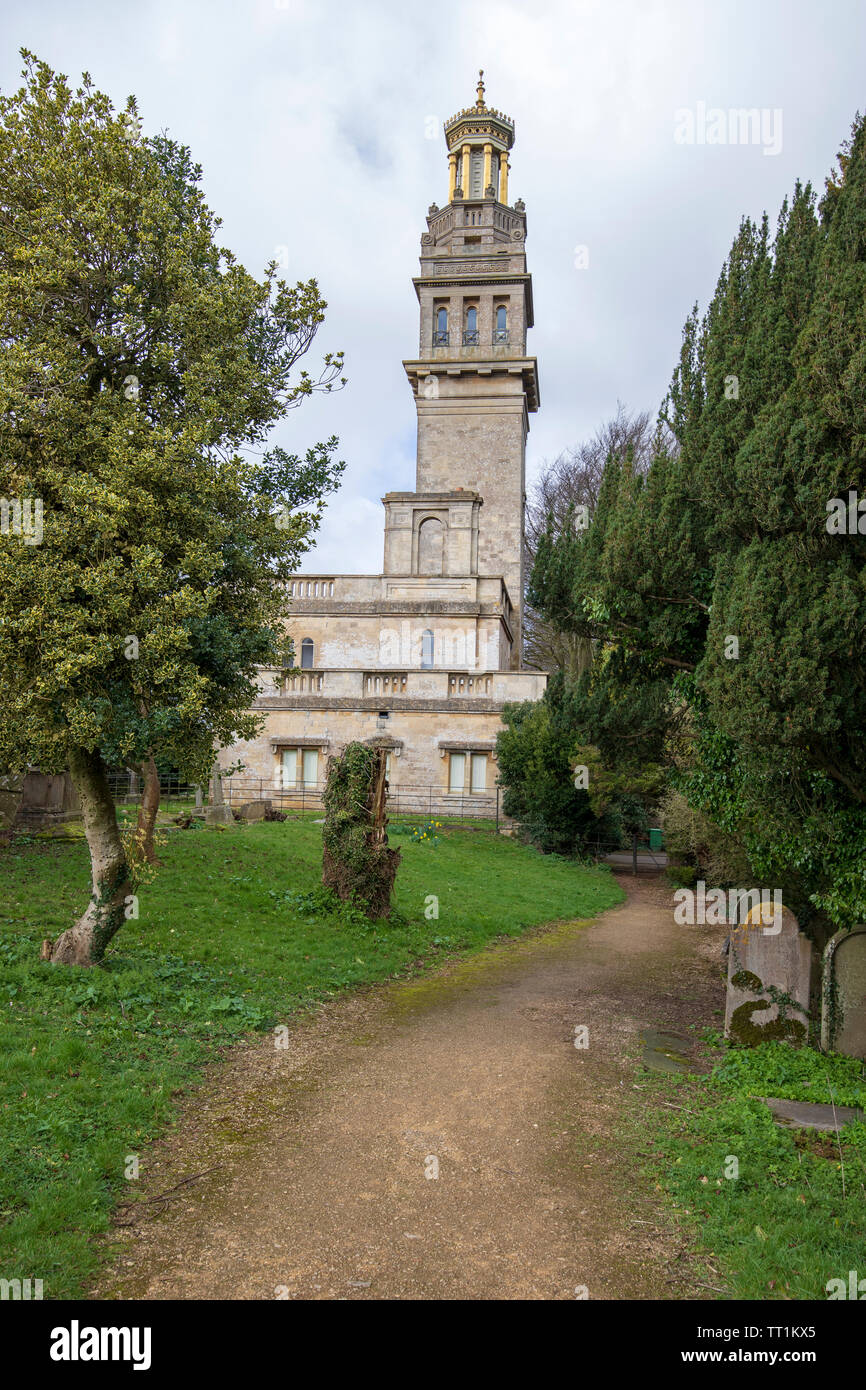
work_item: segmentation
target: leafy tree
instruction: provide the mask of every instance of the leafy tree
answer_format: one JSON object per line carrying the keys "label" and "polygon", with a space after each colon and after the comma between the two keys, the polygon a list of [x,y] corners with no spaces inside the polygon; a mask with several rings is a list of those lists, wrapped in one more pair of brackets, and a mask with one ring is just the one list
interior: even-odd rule
{"label": "leafy tree", "polygon": [[502,810],[520,821],[523,831],[545,852],[576,854],[589,842],[598,841],[619,845],[624,837],[647,828],[647,807],[657,798],[663,783],[660,767],[649,764],[637,765],[634,759],[605,759],[592,737],[597,728],[592,722],[586,697],[587,677],[576,688],[562,672],[555,672],[541,701],[504,706],[502,717],[504,728],[496,738],[500,780],[505,788]]}
{"label": "leafy tree", "polygon": [[[561,453],[551,461],[544,461],[528,498],[525,514],[525,567],[527,575],[531,574],[537,551],[550,527],[560,532],[566,527],[579,527],[594,514],[606,462],[612,457],[633,456],[639,469],[646,469],[651,456],[653,435],[649,413],[632,414],[619,402],[616,415],[601,425],[592,437]],[[592,643],[590,639],[559,628],[540,614],[528,594],[524,607],[524,661],[531,668],[548,671],[562,669],[573,679],[577,679],[592,662]]]}
{"label": "leafy tree", "polygon": [[686,322],[680,359],[661,415],[675,445],[660,444],[645,472],[626,459],[612,459],[604,471],[592,526],[581,536],[553,525],[540,542],[530,588],[533,602],[548,620],[603,647],[611,656],[592,674],[596,709],[608,708],[605,735],[612,749],[618,737],[645,751],[666,747],[676,783],[692,805],[744,846],[754,872],[779,885],[817,941],[866,914],[866,528],[833,535],[827,525],[831,501],[866,492],[866,134],[859,117],[819,207],[810,188],[797,185],[771,239],[768,222],[743,221],[703,320],[694,311]]}
{"label": "leafy tree", "polygon": [[293,370],[312,342],[326,309],[315,280],[288,287],[271,266],[256,280],[215,239],[219,224],[200,195],[200,171],[184,148],[165,137],[141,138],[135,102],[118,114],[85,73],[79,90],[25,51],[24,86],[0,100],[0,493],[42,508],[41,544],[7,526],[0,540],[0,766],[70,770],[79,794],[91,857],[93,894],[84,915],[49,948],[52,960],[88,964],[98,961],[126,916],[133,885],[106,779],[107,766],[144,766],[162,757],[194,780],[205,781],[216,745],[255,735],[256,667],[273,661],[285,608],[284,583],[317,528],[325,495],[337,485],[336,439],[314,446],[301,458],[262,447],[273,424],[317,389],[330,390],[339,380],[341,356],[326,356],[318,379]]}

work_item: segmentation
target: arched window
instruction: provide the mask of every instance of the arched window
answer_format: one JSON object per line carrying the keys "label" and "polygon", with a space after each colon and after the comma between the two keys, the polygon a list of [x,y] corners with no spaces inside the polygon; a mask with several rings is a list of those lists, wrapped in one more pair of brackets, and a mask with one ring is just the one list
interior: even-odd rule
{"label": "arched window", "polygon": [[477,344],[478,340],[477,319],[477,310],[475,306],[470,306],[466,312],[466,319],[464,335],[464,344]]}
{"label": "arched window", "polygon": [[428,629],[422,633],[422,649],[421,664],[422,668],[432,668],[434,663],[434,636],[433,631]]}
{"label": "arched window", "polygon": [[301,647],[301,669],[312,669],[314,662],[314,645],[313,640],[309,638],[305,638],[302,642]]}
{"label": "arched window", "polygon": [[438,309],[436,317],[436,327],[434,331],[434,345],[448,345],[448,313],[447,308],[443,306]]}
{"label": "arched window", "polygon": [[507,310],[506,305],[499,305],[496,311],[496,325],[494,335],[494,341],[508,343]]}

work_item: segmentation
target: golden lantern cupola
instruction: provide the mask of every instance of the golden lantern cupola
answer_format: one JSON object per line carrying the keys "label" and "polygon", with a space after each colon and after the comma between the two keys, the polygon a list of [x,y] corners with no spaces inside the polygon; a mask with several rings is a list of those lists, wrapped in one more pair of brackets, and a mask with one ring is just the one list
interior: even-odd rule
{"label": "golden lantern cupola", "polygon": [[444,124],[444,130],[449,156],[449,186],[448,201],[480,202],[490,199],[508,206],[508,155],[514,143],[514,123],[508,116],[486,105],[483,69],[479,73],[476,104],[461,111]]}

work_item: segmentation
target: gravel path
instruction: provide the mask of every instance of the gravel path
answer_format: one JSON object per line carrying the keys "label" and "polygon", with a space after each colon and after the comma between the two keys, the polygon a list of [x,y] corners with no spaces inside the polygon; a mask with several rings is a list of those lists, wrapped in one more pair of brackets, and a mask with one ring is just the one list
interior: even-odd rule
{"label": "gravel path", "polygon": [[[723,996],[718,953],[724,932],[674,925],[670,893],[660,880],[621,878],[629,901],[594,921],[543,928],[417,980],[376,987],[336,1000],[290,1028],[286,1051],[268,1043],[235,1050],[186,1103],[176,1130],[144,1155],[139,1196],[148,1199],[129,1226],[117,1228],[120,1256],[93,1293],[96,1298],[203,1299],[659,1299],[708,1296],[684,1275],[683,1247],[652,1181],[641,1177],[640,1126],[619,1123],[643,1104],[640,1031],[717,1024]],[[577,1028],[588,1028],[588,1047],[575,1047]]]}

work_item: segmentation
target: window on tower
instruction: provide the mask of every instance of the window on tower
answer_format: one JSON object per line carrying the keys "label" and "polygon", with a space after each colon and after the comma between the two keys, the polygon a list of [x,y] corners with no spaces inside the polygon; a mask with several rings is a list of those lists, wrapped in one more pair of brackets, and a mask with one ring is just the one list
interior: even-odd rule
{"label": "window on tower", "polygon": [[301,644],[301,669],[312,669],[314,662],[314,644],[313,640],[309,638],[304,638]]}
{"label": "window on tower", "polygon": [[436,318],[436,326],[434,330],[434,346],[447,346],[449,341],[448,326],[448,312],[446,307],[441,307],[437,309]]}
{"label": "window on tower", "polygon": [[478,345],[477,308],[474,306],[470,306],[466,311],[465,326],[463,338],[466,345]]}
{"label": "window on tower", "polygon": [[499,305],[496,310],[496,324],[494,332],[494,341],[498,343],[508,343],[507,309],[505,305]]}
{"label": "window on tower", "polygon": [[422,651],[421,664],[422,668],[432,668],[434,664],[434,636],[433,631],[428,629],[422,633]]}

